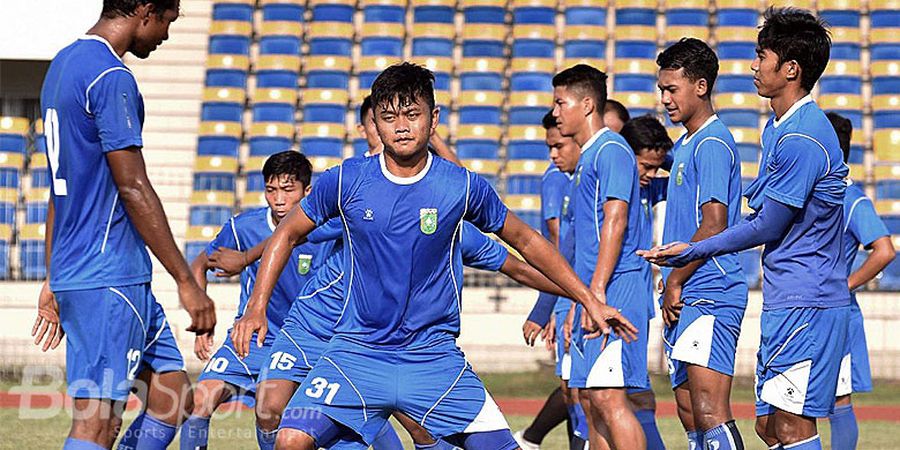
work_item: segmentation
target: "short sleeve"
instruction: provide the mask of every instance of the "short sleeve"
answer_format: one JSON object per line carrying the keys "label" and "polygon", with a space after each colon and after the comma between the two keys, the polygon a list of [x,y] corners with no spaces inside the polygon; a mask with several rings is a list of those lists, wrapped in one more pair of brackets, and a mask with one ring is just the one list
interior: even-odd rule
{"label": "short sleeve", "polygon": [[766,187],[766,196],[781,203],[797,208],[802,208],[813,191],[817,181],[825,172],[827,165],[825,152],[815,141],[804,135],[795,134],[783,139],[775,150],[771,161],[766,169],[770,172],[769,182]]}
{"label": "short sleeve", "polygon": [[637,181],[636,172],[636,162],[633,154],[628,148],[614,143],[607,146],[597,154],[597,178],[600,184],[600,192],[604,197],[602,202],[612,199],[622,200],[626,202],[630,202],[634,185]]}
{"label": "short sleeve", "polygon": [[734,162],[734,155],[730,148],[718,140],[709,139],[701,142],[694,156],[694,162],[697,168],[697,184],[699,189],[697,202],[700,206],[711,201],[715,201],[727,206],[729,202],[729,193],[730,175]]}
{"label": "short sleeve", "polygon": [[89,113],[93,115],[97,126],[102,150],[104,153],[134,147],[143,147],[142,141],[143,101],[140,95],[133,75],[125,69],[112,70],[97,80],[93,86],[89,88],[86,107]]}
{"label": "short sleeve", "polygon": [[552,219],[559,218],[561,210],[561,202],[568,184],[567,178],[559,172],[551,172],[544,177],[541,184],[541,202],[542,220],[546,221]]}
{"label": "short sleeve", "polygon": [[338,216],[339,212],[338,200],[340,185],[340,175],[344,165],[331,168],[318,177],[314,185],[310,194],[301,200],[300,207],[304,212],[317,226],[321,226],[329,220]]}
{"label": "short sleeve", "polygon": [[499,271],[502,266],[505,262],[508,256],[508,251],[504,246],[493,240],[481,232],[473,225],[464,221],[460,248],[462,255],[463,264],[469,267],[485,270],[494,271]]}
{"label": "short sleeve", "polygon": [[343,224],[340,218],[336,217],[329,220],[325,224],[314,229],[307,237],[307,241],[316,244],[336,240],[342,238],[343,234]]}
{"label": "short sleeve", "polygon": [[209,256],[220,248],[226,248],[241,251],[247,250],[240,243],[235,230],[234,220],[233,216],[224,224],[216,236],[208,245],[206,250],[207,256]]}
{"label": "short sleeve", "polygon": [[494,233],[500,230],[504,226],[508,212],[507,208],[489,183],[482,177],[476,174],[467,171],[469,182],[468,204],[466,210],[465,220],[470,222],[483,232],[490,233]]}
{"label": "short sleeve", "polygon": [[886,226],[877,213],[871,201],[865,197],[860,197],[848,218],[848,229],[861,244],[865,247],[869,246],[878,239],[885,236],[890,236]]}

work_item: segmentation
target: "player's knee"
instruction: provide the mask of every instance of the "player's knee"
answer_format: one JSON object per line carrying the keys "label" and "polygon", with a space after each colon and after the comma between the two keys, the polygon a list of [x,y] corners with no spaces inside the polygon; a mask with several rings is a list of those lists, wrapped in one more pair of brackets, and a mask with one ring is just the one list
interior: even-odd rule
{"label": "player's knee", "polygon": [[315,442],[312,437],[302,431],[290,429],[280,429],[277,435],[275,446],[276,450],[315,450]]}
{"label": "player's knee", "polygon": [[106,446],[110,446],[114,442],[120,431],[122,424],[121,418],[115,417],[106,418],[94,417],[79,419],[73,419],[72,426],[69,435],[77,439],[92,442],[101,443]]}
{"label": "player's knee", "polygon": [[284,409],[285,405],[276,399],[269,396],[257,400],[256,407],[255,406],[256,422],[260,429],[268,431],[273,431],[277,428],[281,420],[281,416]]}
{"label": "player's knee", "polygon": [[647,390],[649,391],[640,392],[628,395],[628,400],[633,410],[637,411],[644,410],[656,410],[656,401],[655,396],[652,390]]}
{"label": "player's knee", "polygon": [[755,423],[755,431],[758,437],[762,440],[767,443],[772,442],[777,442],[777,436],[769,429],[767,417],[762,416],[758,417]]}

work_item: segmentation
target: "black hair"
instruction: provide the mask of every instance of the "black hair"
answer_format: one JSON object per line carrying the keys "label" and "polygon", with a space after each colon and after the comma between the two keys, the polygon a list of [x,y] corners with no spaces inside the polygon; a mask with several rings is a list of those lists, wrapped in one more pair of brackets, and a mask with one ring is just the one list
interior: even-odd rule
{"label": "black hair", "polygon": [[826,115],[834,129],[837,135],[840,146],[843,153],[843,159],[845,163],[849,160],[849,158],[853,128],[852,122],[848,119],[835,112],[828,112]]}
{"label": "black hair", "polygon": [[158,16],[162,16],[167,10],[175,10],[178,6],[179,0],[103,0],[101,17],[110,19],[118,17],[128,17],[133,15],[139,6],[147,4],[151,4],[155,6],[155,11]]}
{"label": "black hair", "polygon": [[582,97],[591,96],[594,100],[597,111],[601,114],[603,113],[607,99],[607,85],[606,87],[607,76],[604,72],[585,64],[578,64],[570,68],[564,70],[553,77],[552,84],[555,87],[566,87]]}
{"label": "black hair", "polygon": [[292,176],[306,188],[311,185],[312,166],[311,162],[300,152],[293,150],[287,150],[271,155],[265,162],[262,171],[264,179],[267,182],[274,178],[286,175]]}
{"label": "black hair", "polygon": [[365,117],[370,113],[372,108],[372,104],[371,95],[367,95],[364,99],[360,106],[359,113],[359,122],[364,124]]}
{"label": "black hair", "polygon": [[693,82],[703,79],[707,80],[707,90],[706,97],[711,96],[719,68],[718,58],[713,50],[704,42],[695,38],[684,38],[671,45],[658,55],[656,63],[662,71],[668,69],[675,70],[682,69],[686,78]]}
{"label": "black hair", "polygon": [[620,133],[625,139],[637,155],[643,150],[648,149],[665,152],[673,147],[673,143],[662,123],[654,116],[648,114],[637,117],[626,122]]}
{"label": "black hair", "polygon": [[631,119],[630,114],[625,106],[620,102],[616,100],[612,99],[607,99],[605,105],[604,110],[604,114],[608,112],[614,112],[618,117],[623,124],[627,122]]}
{"label": "black hair", "polygon": [[831,40],[826,22],[805,10],[791,7],[781,8],[769,7],[764,14],[764,23],[760,30],[758,37],[758,50],[770,50],[778,56],[778,63],[779,67],[786,62],[795,60],[801,69],[801,88],[810,92],[823,73],[828,63],[830,54]]}
{"label": "black hair", "polygon": [[435,108],[434,86],[434,74],[426,67],[407,62],[403,62],[391,66],[384,70],[374,81],[371,88],[371,103],[372,107],[402,108],[421,99],[425,101],[429,108],[428,114]]}
{"label": "black hair", "polygon": [[542,119],[542,125],[545,130],[550,130],[548,129],[554,128],[558,126],[556,119],[552,114],[552,109],[544,115]]}

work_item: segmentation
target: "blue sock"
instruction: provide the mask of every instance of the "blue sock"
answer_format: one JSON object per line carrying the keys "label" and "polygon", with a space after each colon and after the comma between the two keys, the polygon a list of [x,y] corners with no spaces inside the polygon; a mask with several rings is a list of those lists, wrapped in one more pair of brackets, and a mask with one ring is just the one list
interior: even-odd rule
{"label": "blue sock", "polygon": [[567,406],[568,411],[572,425],[574,435],[586,441],[589,437],[588,425],[586,416],[580,403],[575,403],[577,404]]}
{"label": "blue sock", "polygon": [[642,428],[646,437],[647,450],[665,450],[665,446],[660,435],[655,418],[655,411],[650,409],[635,410],[635,415],[641,425]]}
{"label": "blue sock", "polygon": [[687,431],[688,447],[689,450],[702,450],[704,447],[702,443],[703,441],[703,433],[696,430]]}
{"label": "blue sock", "polygon": [[734,420],[732,420],[716,426],[703,432],[703,437],[706,443],[706,448],[725,450],[744,450],[744,445],[741,436]]}
{"label": "blue sock", "polygon": [[105,450],[105,448],[95,443],[87,441],[71,438],[67,438],[63,446],[63,450]]}
{"label": "blue sock", "polygon": [[781,449],[788,450],[822,450],[821,442],[818,433],[817,435],[802,441],[792,444],[783,445]]}
{"label": "blue sock", "polygon": [[181,428],[180,445],[180,450],[203,450],[207,448],[208,444],[208,436],[210,420],[209,418],[191,415],[183,424]]}
{"label": "blue sock", "polygon": [[257,439],[260,450],[274,450],[277,433],[277,429],[272,431],[267,431],[260,429],[257,425],[256,430]]}
{"label": "blue sock", "polygon": [[435,443],[426,445],[415,444],[415,450],[456,450],[458,447],[452,445],[443,440],[439,439]]}
{"label": "blue sock", "polygon": [[149,414],[144,412],[137,417],[122,437],[117,448],[119,450],[165,450],[174,439],[177,432],[176,427],[163,422]]}
{"label": "blue sock", "polygon": [[403,450],[403,446],[399,437],[390,422],[387,422],[375,438],[371,444],[373,450]]}
{"label": "blue sock", "polygon": [[855,450],[857,446],[859,431],[857,422],[852,404],[847,405],[836,406],[832,414],[828,416],[831,427],[831,447],[834,449],[840,449]]}

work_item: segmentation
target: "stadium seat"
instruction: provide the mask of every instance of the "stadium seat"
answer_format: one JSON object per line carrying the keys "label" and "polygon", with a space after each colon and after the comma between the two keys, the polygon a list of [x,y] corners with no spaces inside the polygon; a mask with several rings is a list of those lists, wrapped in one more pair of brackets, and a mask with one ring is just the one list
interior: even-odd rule
{"label": "stadium seat", "polygon": [[262,88],[281,88],[296,89],[299,83],[299,76],[301,68],[301,61],[298,56],[286,55],[260,55],[256,61],[256,86]]}
{"label": "stadium seat", "polygon": [[462,34],[462,51],[463,57],[468,57],[501,58],[506,55],[505,50],[506,46],[505,42],[509,30],[508,26],[497,24],[473,23],[465,23]]}
{"label": "stadium seat", "polygon": [[[563,32],[563,45],[564,59],[563,66],[567,68],[580,63],[584,63],[605,71],[606,67],[607,41],[608,35],[606,25],[567,24]],[[603,9],[603,18],[605,22],[605,9]],[[567,11],[567,21],[569,16]]]}
{"label": "stadium seat", "polygon": [[[230,214],[219,224],[214,224],[199,226],[189,226],[185,238],[185,256],[188,261],[192,261],[195,257],[205,251],[210,241],[214,239],[221,225],[230,218]],[[211,282],[214,277],[207,277]]]}
{"label": "stadium seat", "polygon": [[189,225],[193,226],[198,225],[204,225],[217,226],[223,224],[232,214],[234,203],[234,192],[222,191],[194,191],[191,196],[190,200]]}
{"label": "stadium seat", "polygon": [[557,4],[557,0],[510,0],[513,16],[513,24],[538,24],[551,25],[555,24]]}
{"label": "stadium seat", "polygon": [[31,185],[25,188],[25,223],[46,223],[47,205],[49,197],[49,175],[45,165],[47,164],[46,155],[35,153],[31,159],[30,165],[32,168]]}
{"label": "stadium seat", "polygon": [[876,130],[885,129],[896,129],[900,128],[900,93],[896,94],[888,94],[876,95],[872,97],[873,125]]}
{"label": "stadium seat", "polygon": [[900,10],[894,0],[871,0],[869,4],[870,14],[870,53],[872,61],[879,61],[900,60],[900,24]]}
{"label": "stadium seat", "polygon": [[870,71],[872,79],[872,95],[896,94],[900,93],[900,61],[896,60],[872,60],[870,66]]}
{"label": "stadium seat", "polygon": [[[742,162],[758,163],[760,158],[760,132],[758,127],[745,128],[731,127],[729,128],[735,141],[740,158]],[[748,175],[755,178],[757,173],[753,173],[744,175],[742,172],[742,176]]]}
{"label": "stadium seat", "polygon": [[312,10],[312,21],[317,22],[337,22],[352,23],[356,4],[356,0],[310,0],[309,5]]}
{"label": "stadium seat", "polygon": [[242,131],[240,123],[232,122],[201,122],[199,129],[197,155],[204,156],[209,156],[216,155],[237,157],[242,135]]}
{"label": "stadium seat", "polygon": [[413,15],[413,23],[434,23],[453,24],[457,0],[411,0]]}
{"label": "stadium seat", "polygon": [[237,21],[252,22],[255,3],[253,0],[213,0],[212,19],[218,21]]}
{"label": "stadium seat", "polygon": [[241,89],[245,89],[249,70],[249,57],[242,55],[209,54],[207,58],[205,87],[231,87]]}
{"label": "stadium seat", "polygon": [[406,0],[360,0],[360,5],[362,9],[365,23],[371,23],[375,22],[404,24],[406,16]]}
{"label": "stadium seat", "polygon": [[302,91],[302,104],[304,108],[303,122],[320,122],[344,124],[349,100],[347,92],[339,89],[307,89]]}
{"label": "stadium seat", "polygon": [[612,94],[628,108],[630,114],[634,117],[656,111],[659,101],[656,91],[656,68],[655,60],[625,59],[616,58],[613,70],[613,85]]}
{"label": "stadium seat", "polygon": [[300,125],[300,136],[299,140],[301,152],[310,157],[317,156],[342,159],[343,157],[343,146],[346,133],[346,128],[342,122],[338,124],[331,123],[307,123]]}
{"label": "stadium seat", "polygon": [[424,23],[418,22],[413,24],[412,43],[412,54],[414,57],[419,56],[429,56],[451,58],[453,53],[455,34],[455,26],[451,23]]}
{"label": "stadium seat", "polygon": [[459,68],[459,72],[460,84],[462,91],[473,90],[501,91],[503,87],[503,74],[505,70],[507,60],[502,58],[464,58]]}
{"label": "stadium seat", "polygon": [[505,23],[507,0],[468,0],[459,2],[463,12],[465,23],[494,24],[501,24]]}
{"label": "stadium seat", "polygon": [[349,84],[351,64],[351,60],[349,56],[326,55],[310,55],[305,60],[307,88],[314,89],[341,89],[345,90],[349,89]]}
{"label": "stadium seat", "polygon": [[236,88],[214,87],[210,88],[205,88],[203,92],[203,102],[201,108],[201,121],[220,121],[241,122],[246,99],[246,94],[244,89]]}
{"label": "stadium seat", "polygon": [[28,119],[21,117],[0,116],[0,151],[5,152],[19,153],[24,155],[27,147],[27,137],[30,128]]}
{"label": "stadium seat", "polygon": [[260,5],[262,12],[263,21],[285,21],[304,22],[305,9],[306,0],[260,0]]}
{"label": "stadium seat", "polygon": [[292,148],[294,140],[294,125],[286,123],[253,123],[250,128],[248,141],[249,145],[249,153],[250,157],[265,157]]}
{"label": "stadium seat", "polygon": [[665,36],[666,43],[672,43],[677,41],[683,37],[692,37],[708,41],[710,33],[709,28],[710,19],[708,9],[709,3],[704,1],[696,0],[665,0],[665,17],[666,21]]}
{"label": "stadium seat", "polygon": [[504,203],[524,222],[536,230],[541,230],[541,218],[540,213],[541,203],[541,199],[540,195],[526,194],[508,194],[504,196]]}
{"label": "stadium seat", "polygon": [[424,66],[431,70],[435,77],[434,86],[436,97],[442,95],[441,93],[446,94],[446,103],[437,102],[439,105],[450,106],[450,86],[451,74],[453,70],[453,58],[437,56],[413,56],[412,61],[416,63]]}
{"label": "stadium seat", "polygon": [[540,124],[544,116],[553,107],[553,97],[551,92],[511,92],[509,99],[509,108],[508,121],[510,125],[529,125]]}
{"label": "stadium seat", "polygon": [[900,200],[900,165],[894,164],[890,165],[877,165],[873,167],[874,170],[876,198],[880,200]]}
{"label": "stadium seat", "polygon": [[[495,125],[466,125],[462,124],[458,126],[456,134],[457,143],[456,148],[458,157],[462,160],[474,160],[497,161],[499,157],[499,151],[501,136],[502,135],[500,127]],[[486,167],[488,170],[499,169],[499,165]],[[493,175],[497,175],[496,171]]]}
{"label": "stadium seat", "polygon": [[510,90],[513,92],[522,91],[530,91],[547,92],[552,91],[552,79],[555,73],[555,61],[551,58],[517,58],[513,57],[511,61]]}
{"label": "stadium seat", "polygon": [[405,29],[403,23],[389,23],[378,22],[363,24],[360,35],[360,48],[362,56],[389,56],[400,58],[403,54]]}
{"label": "stadium seat", "polygon": [[301,54],[303,27],[302,22],[288,21],[264,21],[262,24],[259,43],[259,48],[260,54],[269,55],[288,55],[293,56]]}
{"label": "stadium seat", "polygon": [[308,32],[309,48],[309,55],[333,55],[351,57],[352,43],[354,32],[352,22],[330,21],[331,22],[318,21],[314,21],[309,24]]}
{"label": "stadium seat", "polygon": [[225,191],[234,192],[236,187],[236,181],[238,162],[236,157],[218,156],[199,156],[195,159],[194,168],[194,174],[193,191]]}
{"label": "stadium seat", "polygon": [[396,63],[401,62],[401,58],[394,56],[361,56],[358,61],[357,67],[359,83],[359,87],[356,100],[361,102],[364,97],[368,95],[372,84],[379,74],[388,67]]}
{"label": "stadium seat", "polygon": [[251,42],[252,28],[252,23],[244,21],[231,21],[227,20],[219,21],[215,20],[211,22],[209,36],[209,45],[208,52],[211,54],[218,54],[249,55],[249,51]]}
{"label": "stadium seat", "polygon": [[858,60],[833,60],[829,62],[823,75],[819,82],[820,94],[848,94],[861,95],[862,91],[862,71],[861,66]]}
{"label": "stadium seat", "polygon": [[873,145],[874,155],[876,160],[882,162],[891,162],[896,163],[900,162],[900,129],[882,129],[874,131]]}
{"label": "stadium seat", "polygon": [[503,101],[503,96],[501,92],[487,91],[463,91],[458,98],[459,124],[482,124],[495,125],[499,126],[501,123],[501,109]]}
{"label": "stadium seat", "polygon": [[821,108],[827,111],[835,112],[850,120],[855,130],[861,135],[863,131],[863,100],[861,95],[849,94],[827,94],[821,93],[818,97],[817,101]]}
{"label": "stadium seat", "polygon": [[614,35],[615,39],[615,58],[630,58],[655,59],[657,51],[656,46],[657,37],[656,26],[656,12],[657,2],[653,0],[626,0],[616,2]]}
{"label": "stadium seat", "polygon": [[761,102],[760,98],[755,93],[731,92],[721,92],[714,94],[713,99],[716,106],[717,114],[724,124],[730,127],[758,127],[759,121],[759,110]]}
{"label": "stadium seat", "polygon": [[894,200],[876,200],[875,205],[876,211],[883,221],[892,235],[900,235],[900,201]]}
{"label": "stadium seat", "polygon": [[254,91],[252,110],[253,123],[266,122],[281,122],[293,124],[295,121],[295,113],[297,102],[297,89],[275,88],[258,88]]}
{"label": "stadium seat", "polygon": [[[19,246],[19,263],[21,270],[21,275],[24,280],[38,281],[46,278],[45,251],[45,237],[46,225],[42,223],[25,223],[18,232]],[[5,251],[8,258],[9,238],[4,242],[2,237],[0,237],[0,275],[8,273],[8,267],[4,268],[2,260],[6,259],[3,255]],[[7,229],[9,225],[0,225],[0,236],[7,232],[12,231]]]}
{"label": "stadium seat", "polygon": [[[546,169],[548,158],[548,149],[544,141],[545,133],[542,125],[511,125],[508,130],[508,136],[509,140],[507,157],[510,163],[515,160],[522,160],[539,161],[543,164],[538,175],[543,175],[543,170]],[[506,172],[512,175],[509,165]],[[533,168],[530,164],[527,168]]]}
{"label": "stadium seat", "polygon": [[[753,24],[749,26],[739,25],[727,25],[720,23],[714,30],[717,41],[716,51],[720,61],[731,60],[741,61],[744,66],[744,74],[750,74],[749,64],[756,56],[755,52],[756,42],[758,31],[756,28],[756,18],[760,15],[754,10],[742,10],[735,10],[735,22],[740,22],[744,19],[736,19],[746,13],[754,17]],[[718,16],[720,20],[728,15],[720,9]]]}

